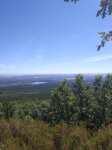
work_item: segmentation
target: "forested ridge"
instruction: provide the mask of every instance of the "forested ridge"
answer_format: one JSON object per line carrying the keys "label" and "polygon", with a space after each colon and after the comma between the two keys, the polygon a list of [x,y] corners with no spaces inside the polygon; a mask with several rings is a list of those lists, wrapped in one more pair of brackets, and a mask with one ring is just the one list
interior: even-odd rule
{"label": "forested ridge", "polygon": [[92,85],[87,85],[83,76],[79,74],[75,77],[74,81],[71,86],[72,87],[68,87],[65,79],[57,88],[52,91],[51,96],[51,100],[47,101],[38,102],[31,101],[23,103],[11,102],[4,98],[0,104],[0,148],[4,150],[17,150],[15,149],[24,150],[34,150],[38,149],[47,150],[53,149],[60,150],[69,150],[82,149],[89,150],[91,149],[100,150],[112,149],[112,129],[111,125],[112,117],[112,75],[108,74],[104,80],[101,75],[97,75]]}

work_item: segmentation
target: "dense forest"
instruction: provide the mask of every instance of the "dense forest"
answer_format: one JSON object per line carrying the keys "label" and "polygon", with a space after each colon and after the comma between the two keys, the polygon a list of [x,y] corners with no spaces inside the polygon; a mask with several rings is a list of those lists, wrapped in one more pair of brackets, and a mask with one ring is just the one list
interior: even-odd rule
{"label": "dense forest", "polygon": [[97,75],[92,85],[87,85],[83,76],[83,75],[78,74],[75,79],[70,88],[67,84],[66,79],[56,88],[52,91],[51,100],[47,101],[39,101],[33,102],[29,101],[23,103],[19,103],[15,101],[13,102],[7,101],[9,100],[2,97],[2,100],[0,104],[0,149],[3,150],[37,150],[35,149],[44,150],[48,150],[52,149],[61,150],[73,150],[77,149],[84,150],[82,149],[89,150],[112,149],[112,129],[111,125],[112,117],[112,75],[108,74],[104,80],[101,75]]}

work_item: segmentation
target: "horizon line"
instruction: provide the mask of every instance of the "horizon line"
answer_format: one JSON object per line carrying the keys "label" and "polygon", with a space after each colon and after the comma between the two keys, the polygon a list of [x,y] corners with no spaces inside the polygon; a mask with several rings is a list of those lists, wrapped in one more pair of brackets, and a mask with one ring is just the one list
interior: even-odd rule
{"label": "horizon line", "polygon": [[29,75],[27,76],[32,75],[32,76],[35,75],[71,75],[75,74],[73,75],[80,74],[112,74],[112,72],[80,72],[78,73],[0,73],[0,76],[25,76]]}

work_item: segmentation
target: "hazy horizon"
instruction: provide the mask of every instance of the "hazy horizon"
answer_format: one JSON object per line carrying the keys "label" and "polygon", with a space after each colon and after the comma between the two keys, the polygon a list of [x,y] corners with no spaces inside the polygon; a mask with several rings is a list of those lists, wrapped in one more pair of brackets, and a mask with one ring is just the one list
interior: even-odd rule
{"label": "hazy horizon", "polygon": [[88,74],[92,75],[93,74],[93,75],[98,74],[112,74],[112,72],[106,72],[108,73],[104,72],[99,72],[101,73],[98,72],[94,73],[87,72],[89,73],[44,73],[30,74],[31,73],[27,74],[21,74],[23,73],[19,74],[14,73],[16,74],[0,74],[0,78],[2,76],[34,76],[38,75],[36,76],[41,75],[74,75],[81,74],[85,75]]}

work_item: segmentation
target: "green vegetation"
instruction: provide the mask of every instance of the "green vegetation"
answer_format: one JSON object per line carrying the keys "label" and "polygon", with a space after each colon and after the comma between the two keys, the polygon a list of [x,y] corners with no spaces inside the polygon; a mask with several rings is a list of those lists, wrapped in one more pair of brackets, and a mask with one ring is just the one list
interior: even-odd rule
{"label": "green vegetation", "polygon": [[0,149],[3,150],[111,150],[112,148],[112,129],[111,125],[106,127],[103,127],[96,132],[92,131],[93,132],[88,131],[83,125],[80,125],[80,127],[74,126],[69,126],[65,123],[62,122],[54,127],[50,127],[49,125],[44,122],[40,121],[35,121],[28,117],[26,119],[22,120],[18,120],[14,119],[6,121],[4,120],[0,121]]}
{"label": "green vegetation", "polygon": [[52,92],[51,100],[33,101],[26,101],[19,103],[15,100],[10,102],[10,98],[8,102],[8,97],[2,97],[2,99],[0,107],[0,115],[1,119],[21,118],[24,118],[29,116],[36,120],[41,120],[47,122],[52,125],[58,124],[62,121],[67,122],[65,123],[74,125],[72,124],[78,125],[83,122],[89,130],[90,129],[98,129],[103,124],[111,122],[112,114],[112,75],[107,75],[105,79],[104,78],[103,80],[101,75],[96,76],[96,77],[92,85],[90,85],[86,84],[85,80],[83,76],[84,75],[77,75],[75,78],[74,82],[72,84],[71,89],[67,84],[66,80],[65,80],[55,89]]}
{"label": "green vegetation", "polygon": [[112,150],[112,130],[111,126],[112,116],[112,75],[107,75],[104,81],[101,75],[96,76],[92,86],[86,84],[85,80],[83,75],[77,75],[70,89],[67,85],[66,79],[55,89],[52,92],[51,100],[47,101],[27,101],[23,103],[19,103],[16,101],[9,101],[4,99],[0,104],[0,149],[3,150],[38,150],[36,149],[43,150],[76,150],[74,149],[81,150]]}
{"label": "green vegetation", "polygon": [[53,89],[58,86],[59,82],[57,83],[54,82],[52,83],[40,85],[19,85],[11,86],[1,87],[0,90],[2,94],[0,95],[0,99],[1,103],[4,99],[4,98],[9,101],[15,101],[13,102],[17,101],[18,103],[22,103],[26,101],[34,101],[45,100],[49,100],[51,96],[51,93],[52,89]]}

